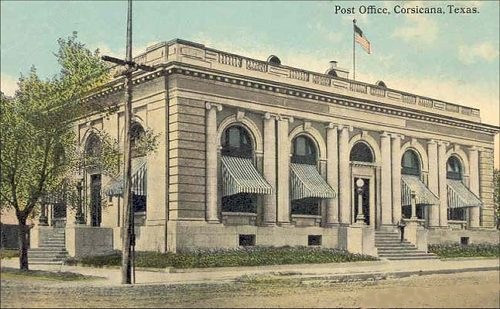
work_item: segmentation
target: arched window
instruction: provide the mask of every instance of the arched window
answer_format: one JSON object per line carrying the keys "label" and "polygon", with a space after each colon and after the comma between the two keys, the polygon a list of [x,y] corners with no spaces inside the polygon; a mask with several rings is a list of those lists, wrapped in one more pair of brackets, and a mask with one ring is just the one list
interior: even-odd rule
{"label": "arched window", "polygon": [[[221,153],[224,156],[248,159],[253,159],[253,147],[251,138],[247,129],[240,125],[232,125],[223,132],[221,142],[222,146]],[[224,196],[222,198],[222,212],[233,212],[256,213],[256,207],[257,195],[252,193],[241,192],[236,194]]]}
{"label": "arched window", "polygon": [[461,180],[462,178],[462,169],[461,164],[458,158],[454,156],[452,156],[448,159],[447,164],[447,178],[450,179]]}
{"label": "arched window", "polygon": [[416,152],[412,150],[408,150],[403,154],[401,165],[402,163],[402,174],[420,176],[420,161],[418,156]]}
{"label": "arched window", "polygon": [[368,145],[363,142],[357,142],[352,148],[350,154],[350,161],[365,162],[374,162],[374,157],[373,153],[371,149]]}
{"label": "arched window", "polygon": [[[457,157],[451,156],[447,162],[447,178],[454,180],[462,180],[462,168],[461,163]],[[453,220],[464,221],[466,218],[466,208],[448,208],[448,220]]]}
{"label": "arched window", "polygon": [[240,125],[233,125],[225,130],[221,140],[222,148],[221,152],[223,156],[227,156],[247,158],[253,158],[253,146],[248,131]]}
{"label": "arched window", "polygon": [[130,130],[130,140],[132,152],[132,157],[136,157],[146,155],[140,150],[142,149],[138,149],[138,145],[139,139],[143,137],[145,133],[145,131],[141,124],[137,122],[133,122],[131,125]]}
{"label": "arched window", "polygon": [[88,157],[96,157],[100,155],[101,151],[101,142],[98,136],[94,133],[92,133],[87,139],[85,146],[85,155]]}
{"label": "arched window", "polygon": [[316,148],[312,139],[304,135],[298,135],[293,141],[293,146],[292,150],[293,150],[291,161],[293,163],[300,163],[305,164],[316,165],[317,157],[317,153]]}

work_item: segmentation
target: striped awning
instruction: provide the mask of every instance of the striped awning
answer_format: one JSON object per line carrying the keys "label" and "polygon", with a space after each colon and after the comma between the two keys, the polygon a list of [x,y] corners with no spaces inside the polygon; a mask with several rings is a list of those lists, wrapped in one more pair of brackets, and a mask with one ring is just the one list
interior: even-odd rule
{"label": "striped awning", "polygon": [[463,184],[461,180],[447,179],[447,188],[448,208],[453,208],[476,207],[481,207],[482,203],[480,199],[473,193]]}
{"label": "striped awning", "polygon": [[439,205],[439,200],[427,187],[420,179],[418,176],[410,175],[402,175],[401,189],[402,199],[402,206],[411,205],[411,192],[414,191],[415,193],[415,203],[421,205]]}
{"label": "striped awning", "polygon": [[323,198],[336,198],[336,193],[326,182],[321,176],[314,165],[294,163],[290,163],[291,173],[291,199],[294,200],[310,197]]}
{"label": "striped awning", "polygon": [[222,166],[222,192],[223,196],[227,196],[242,193],[268,194],[272,194],[272,188],[256,169],[253,164],[251,159],[245,158],[226,156],[221,156]]}
{"label": "striped awning", "polygon": [[[147,163],[146,158],[142,157],[133,160],[131,173],[132,177],[132,183],[131,190],[133,194],[138,195],[147,195]],[[105,191],[108,196],[119,196],[123,195],[124,179],[122,172],[118,177],[114,179]]]}

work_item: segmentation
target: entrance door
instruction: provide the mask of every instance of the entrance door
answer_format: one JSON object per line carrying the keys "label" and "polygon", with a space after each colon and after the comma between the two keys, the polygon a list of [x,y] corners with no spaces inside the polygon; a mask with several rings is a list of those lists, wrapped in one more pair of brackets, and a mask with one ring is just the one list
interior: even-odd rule
{"label": "entrance door", "polygon": [[62,202],[60,202],[53,204],[53,208],[52,225],[55,227],[65,227],[66,223],[66,203]]}
{"label": "entrance door", "polygon": [[91,221],[91,226],[100,226],[101,222],[101,176],[102,175],[98,174],[91,175],[90,192],[90,199]]}
{"label": "entrance door", "polygon": [[[362,202],[363,214],[365,218],[365,222],[368,226],[370,223],[370,216],[371,218],[370,211],[370,179],[366,178],[361,178],[355,177],[354,179],[354,183],[355,185],[358,179],[362,179],[364,183],[362,187],[363,191],[362,196],[361,194]],[[358,208],[359,196],[357,191],[357,187],[358,186],[354,185],[354,221],[358,214]]]}

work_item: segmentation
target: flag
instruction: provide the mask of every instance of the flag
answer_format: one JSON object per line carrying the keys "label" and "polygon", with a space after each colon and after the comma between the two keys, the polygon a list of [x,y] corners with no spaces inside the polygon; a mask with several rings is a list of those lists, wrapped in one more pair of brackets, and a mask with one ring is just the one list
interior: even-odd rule
{"label": "flag", "polygon": [[369,54],[371,54],[371,44],[363,34],[362,30],[357,26],[354,23],[354,31],[355,41],[361,45],[365,51]]}

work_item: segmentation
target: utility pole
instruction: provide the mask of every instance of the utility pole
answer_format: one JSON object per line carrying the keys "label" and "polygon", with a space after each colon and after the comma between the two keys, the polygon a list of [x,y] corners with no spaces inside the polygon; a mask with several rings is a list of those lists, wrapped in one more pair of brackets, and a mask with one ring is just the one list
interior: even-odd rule
{"label": "utility pole", "polygon": [[126,98],[125,103],[124,153],[124,178],[123,197],[124,219],[124,224],[122,228],[122,284],[132,284],[132,267],[133,263],[135,242],[134,221],[134,212],[132,208],[131,179],[131,142],[130,129],[132,118],[132,73],[138,70],[152,71],[156,70],[152,67],[135,63],[132,58],[132,0],[128,0],[127,27],[126,56],[125,60],[120,59],[108,56],[102,56],[102,60],[124,66],[124,70],[120,75],[125,77],[125,94]]}

